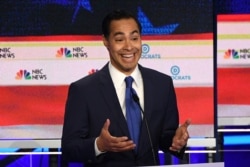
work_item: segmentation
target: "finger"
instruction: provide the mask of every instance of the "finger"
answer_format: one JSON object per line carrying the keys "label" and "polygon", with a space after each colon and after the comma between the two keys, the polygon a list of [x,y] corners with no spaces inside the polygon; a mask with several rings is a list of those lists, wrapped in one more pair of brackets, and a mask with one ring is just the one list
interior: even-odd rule
{"label": "finger", "polygon": [[110,140],[108,141],[111,143],[116,146],[119,144],[125,143],[129,143],[133,144],[133,141],[132,140],[128,140],[128,137],[127,136],[117,137],[111,136]]}
{"label": "finger", "polygon": [[182,129],[181,133],[178,133],[180,134],[175,136],[177,140],[183,141],[187,141],[189,138],[189,136],[188,131],[187,131],[183,129]]}
{"label": "finger", "polygon": [[172,151],[180,151],[176,149],[177,148],[172,147],[168,148]]}
{"label": "finger", "polygon": [[188,140],[189,139],[177,139],[173,141],[172,144],[173,147],[182,147],[186,145]]}
{"label": "finger", "polygon": [[191,124],[191,120],[189,119],[187,119],[184,124],[181,125],[185,127],[186,127],[187,129],[190,124]]}
{"label": "finger", "polygon": [[110,124],[110,120],[108,119],[107,119],[104,124],[103,129],[108,131],[109,129]]}
{"label": "finger", "polygon": [[[113,141],[116,143],[127,142],[128,141],[128,137],[127,136],[124,136],[120,137],[113,137]],[[130,141],[132,141],[131,139]]]}
{"label": "finger", "polygon": [[121,152],[122,151],[134,150],[136,146],[135,144],[129,144],[131,145],[121,146],[123,147],[118,147],[116,150]]}
{"label": "finger", "polygon": [[113,144],[114,147],[121,148],[132,146],[134,145],[135,147],[135,145],[132,140],[126,140],[128,141],[124,141]]}
{"label": "finger", "polygon": [[110,141],[109,142],[113,144],[117,144],[130,141],[130,142],[134,142],[132,140],[128,140],[128,137],[127,136],[117,137],[111,136]]}
{"label": "finger", "polygon": [[172,151],[177,151],[181,150],[181,147],[173,146],[172,145],[169,149]]}
{"label": "finger", "polygon": [[116,143],[118,144],[113,144],[112,149],[112,151],[117,152],[131,150],[135,149],[136,145],[130,140],[131,141]]}
{"label": "finger", "polygon": [[171,145],[170,150],[174,151],[178,151],[182,149],[186,144],[186,142],[184,141],[178,141],[174,143],[172,143],[172,147]]}
{"label": "finger", "polygon": [[188,132],[184,132],[183,136],[182,137],[183,140],[188,140],[189,136]]}

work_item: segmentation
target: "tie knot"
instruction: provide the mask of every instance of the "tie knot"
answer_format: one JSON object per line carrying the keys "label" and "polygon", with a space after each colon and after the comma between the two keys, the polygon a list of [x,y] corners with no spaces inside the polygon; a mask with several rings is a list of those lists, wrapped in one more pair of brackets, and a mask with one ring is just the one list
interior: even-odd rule
{"label": "tie knot", "polygon": [[132,88],[132,84],[134,80],[133,77],[129,76],[125,78],[126,86],[128,88]]}

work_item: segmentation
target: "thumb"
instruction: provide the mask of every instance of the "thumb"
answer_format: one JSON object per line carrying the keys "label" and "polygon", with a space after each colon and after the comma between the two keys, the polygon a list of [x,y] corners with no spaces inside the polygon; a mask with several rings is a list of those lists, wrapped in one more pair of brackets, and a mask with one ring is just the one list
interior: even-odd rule
{"label": "thumb", "polygon": [[107,118],[104,124],[103,129],[108,131],[109,129],[110,124],[110,120],[108,119]]}
{"label": "thumb", "polygon": [[184,124],[181,125],[185,127],[186,127],[187,129],[190,124],[191,124],[191,120],[189,119],[187,119]]}

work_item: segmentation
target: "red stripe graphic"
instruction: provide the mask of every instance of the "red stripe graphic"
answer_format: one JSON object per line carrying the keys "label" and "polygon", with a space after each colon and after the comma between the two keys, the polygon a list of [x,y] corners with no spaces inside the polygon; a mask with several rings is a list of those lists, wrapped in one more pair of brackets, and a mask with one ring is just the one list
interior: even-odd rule
{"label": "red stripe graphic", "polygon": [[217,70],[218,80],[217,84],[218,88],[218,104],[233,104],[250,105],[250,68],[220,68]]}
{"label": "red stripe graphic", "polygon": [[214,124],[214,105],[213,98],[214,94],[213,91],[214,91],[212,87],[193,87],[189,88],[176,88],[176,93],[178,105],[180,116],[180,123],[184,123],[186,119],[191,119],[193,125],[194,124]]}
{"label": "red stripe graphic", "polygon": [[[12,125],[33,124],[62,124],[63,122],[64,110],[66,98],[67,96],[68,86],[10,86],[8,87],[0,87],[0,116],[1,114],[0,126]],[[180,123],[182,123],[188,118],[192,119],[192,124],[213,124],[213,88],[176,88],[176,91],[180,116]]]}
{"label": "red stripe graphic", "polygon": [[64,110],[64,105],[66,98],[67,91],[68,87],[66,86],[15,86],[11,87],[0,87],[0,93],[1,91],[0,97],[1,101],[0,102],[0,112],[1,118],[0,125],[10,125],[33,124],[62,124],[63,120]]}
{"label": "red stripe graphic", "polygon": [[[57,36],[34,36],[14,37],[0,37],[0,41],[9,42],[40,42],[38,41],[44,42],[63,41],[102,41],[102,36],[100,35],[59,35]],[[161,35],[143,36],[142,39],[145,40],[202,40],[213,39],[213,33],[205,33],[201,34],[191,34],[171,35]]]}
{"label": "red stripe graphic", "polygon": [[222,22],[234,22],[238,21],[242,22],[243,21],[250,21],[250,14],[226,14],[224,15],[218,15],[217,17],[217,21]]}

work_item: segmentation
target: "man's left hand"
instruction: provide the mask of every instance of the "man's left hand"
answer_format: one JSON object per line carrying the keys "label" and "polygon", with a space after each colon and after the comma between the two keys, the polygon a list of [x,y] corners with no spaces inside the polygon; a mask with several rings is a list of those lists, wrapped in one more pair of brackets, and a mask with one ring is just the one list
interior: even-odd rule
{"label": "man's left hand", "polygon": [[170,148],[171,151],[179,152],[184,146],[186,146],[189,136],[188,130],[187,129],[191,122],[190,120],[186,120],[185,123],[180,126],[179,127],[176,131],[174,138],[173,136],[172,146]]}

